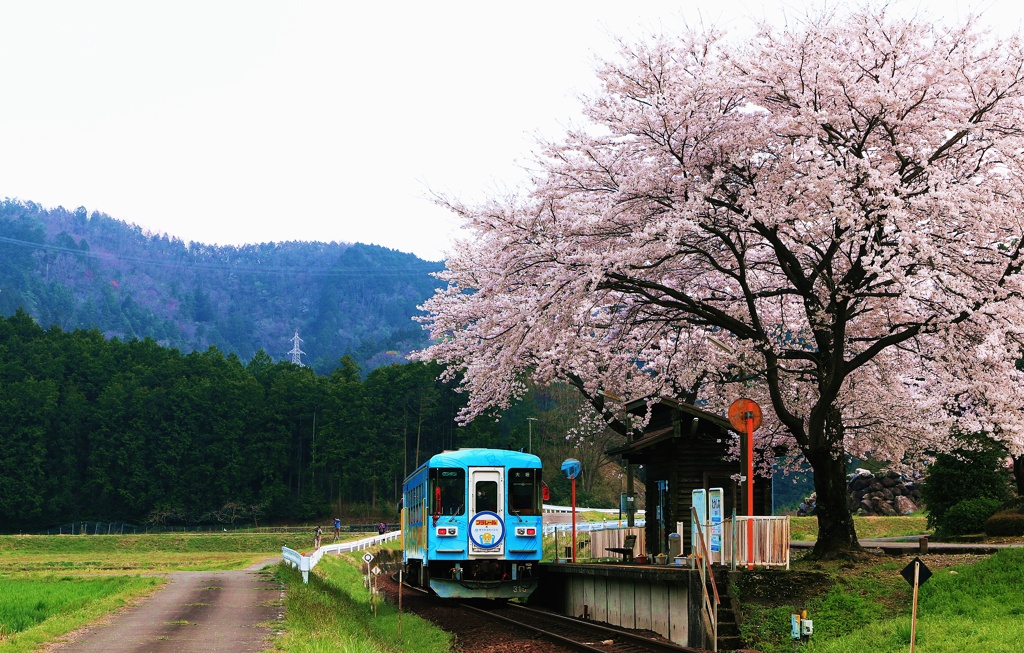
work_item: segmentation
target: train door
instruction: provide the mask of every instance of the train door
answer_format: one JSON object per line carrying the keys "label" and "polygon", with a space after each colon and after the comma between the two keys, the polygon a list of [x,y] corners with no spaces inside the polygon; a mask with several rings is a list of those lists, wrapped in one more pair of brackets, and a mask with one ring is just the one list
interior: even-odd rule
{"label": "train door", "polygon": [[469,467],[470,480],[469,485],[472,517],[469,527],[470,554],[474,556],[499,556],[504,554],[505,528],[505,505],[503,467]]}

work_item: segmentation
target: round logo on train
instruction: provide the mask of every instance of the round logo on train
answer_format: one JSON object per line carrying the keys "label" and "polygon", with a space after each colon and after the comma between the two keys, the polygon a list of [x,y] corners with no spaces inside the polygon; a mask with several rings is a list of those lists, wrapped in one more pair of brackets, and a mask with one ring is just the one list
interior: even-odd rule
{"label": "round logo on train", "polygon": [[469,531],[470,540],[475,545],[482,548],[492,548],[498,546],[505,537],[505,524],[498,514],[488,511],[483,511],[476,514],[472,519]]}

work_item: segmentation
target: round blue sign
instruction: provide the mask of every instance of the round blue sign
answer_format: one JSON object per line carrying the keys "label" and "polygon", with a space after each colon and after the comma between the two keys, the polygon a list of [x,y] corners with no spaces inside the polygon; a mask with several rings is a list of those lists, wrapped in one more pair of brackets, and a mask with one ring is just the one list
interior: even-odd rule
{"label": "round blue sign", "polygon": [[505,524],[499,515],[490,511],[482,511],[473,516],[470,522],[469,531],[470,540],[475,546],[488,549],[496,547],[503,541],[505,534]]}

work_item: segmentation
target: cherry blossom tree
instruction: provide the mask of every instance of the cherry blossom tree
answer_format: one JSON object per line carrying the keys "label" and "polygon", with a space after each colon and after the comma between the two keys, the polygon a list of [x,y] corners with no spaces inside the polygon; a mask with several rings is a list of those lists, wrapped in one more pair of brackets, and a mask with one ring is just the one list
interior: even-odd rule
{"label": "cherry blossom tree", "polygon": [[457,245],[442,276],[449,285],[424,305],[435,343],[418,356],[448,364],[448,374],[462,373],[470,398],[464,421],[523,393],[523,380],[571,382],[611,421],[623,399],[670,394],[721,412],[740,395],[758,400],[767,414],[766,438],[783,434],[813,467],[819,519],[818,557],[848,553],[859,548],[846,496],[845,462],[848,455],[877,457],[901,464],[949,447],[949,431],[989,432],[1015,455],[1022,453],[1021,393],[1021,255],[1024,208],[1024,52],[1018,39],[996,40],[970,20],[954,28],[893,18],[883,9],[869,8],[846,15],[827,15],[783,28],[761,27],[754,38],[740,44],[713,30],[694,30],[623,46],[619,56],[598,68],[603,90],[585,101],[586,123],[543,149],[533,181],[526,191],[475,205],[443,200],[467,222],[473,236]]}

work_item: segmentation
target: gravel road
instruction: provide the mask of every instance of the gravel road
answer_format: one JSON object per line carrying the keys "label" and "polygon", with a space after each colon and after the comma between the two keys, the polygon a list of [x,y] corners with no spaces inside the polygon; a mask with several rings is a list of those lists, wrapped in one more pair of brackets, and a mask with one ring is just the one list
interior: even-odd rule
{"label": "gravel road", "polygon": [[47,648],[47,652],[72,653],[167,653],[258,652],[270,649],[270,640],[275,633],[271,626],[283,616],[283,589],[260,569],[277,561],[267,561],[239,571],[170,572],[168,585],[103,623],[92,625],[71,634]]}

